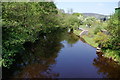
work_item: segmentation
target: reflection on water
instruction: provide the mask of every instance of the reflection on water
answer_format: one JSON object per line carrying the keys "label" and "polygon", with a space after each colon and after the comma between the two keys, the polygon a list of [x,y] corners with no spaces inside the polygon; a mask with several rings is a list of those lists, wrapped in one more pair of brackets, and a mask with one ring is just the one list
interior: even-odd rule
{"label": "reflection on water", "polygon": [[115,62],[110,62],[110,61],[106,59],[101,56],[97,56],[95,51],[96,49],[82,42],[80,38],[79,38],[75,35],[71,33],[72,34],[65,32],[67,31],[62,31],[64,32],[60,32],[49,34],[47,34],[39,37],[39,39],[34,43],[28,42],[24,43],[24,45],[25,51],[20,53],[16,58],[16,61],[10,69],[4,69],[3,67],[3,78],[11,77],[12,78],[84,78],[89,77],[87,78],[106,77],[119,77],[120,70],[119,66],[114,63]]}
{"label": "reflection on water", "polygon": [[98,68],[98,74],[103,74],[104,76],[102,77],[109,78],[119,78],[120,76],[120,65],[119,65],[113,61],[100,55],[98,55],[98,57],[94,59],[93,65],[96,66],[97,70]]}

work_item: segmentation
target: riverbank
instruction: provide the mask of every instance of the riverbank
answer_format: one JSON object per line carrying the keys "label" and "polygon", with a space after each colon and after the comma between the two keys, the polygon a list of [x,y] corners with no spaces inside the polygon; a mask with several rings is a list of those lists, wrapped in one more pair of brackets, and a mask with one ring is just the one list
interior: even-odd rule
{"label": "riverbank", "polygon": [[[94,38],[94,36],[92,36],[89,34],[87,35],[83,35],[82,38],[90,45],[96,48],[98,45],[98,43],[95,43]],[[78,30],[76,30],[75,29],[74,34],[76,34],[78,37],[82,31]]]}
{"label": "riverbank", "polygon": [[[119,54],[120,56],[120,51],[118,50],[113,50],[109,49],[103,50],[103,49],[100,51],[104,53],[104,57],[109,58],[109,59],[114,61],[120,64],[120,59]],[[91,46],[96,47],[98,46],[98,43],[95,43],[94,39],[89,37],[89,36],[84,35],[82,38],[86,41],[86,43],[90,44]]]}
{"label": "riverbank", "polygon": [[87,43],[96,48],[98,45],[98,43],[95,43],[94,39],[92,38],[94,37],[90,37],[85,35],[81,37],[87,42]]}
{"label": "riverbank", "polygon": [[[119,54],[120,56],[120,51],[118,50],[105,49],[104,51],[103,49],[101,50],[104,54],[104,57],[109,58],[109,59],[114,61],[118,63],[119,65],[120,63],[120,59]],[[95,37],[97,37],[97,36],[89,33],[88,35],[83,35],[82,37],[85,41],[87,43],[92,46],[96,48],[98,47],[98,43],[95,42]],[[79,30],[75,30],[74,33],[75,34],[78,36],[79,36],[80,32]]]}

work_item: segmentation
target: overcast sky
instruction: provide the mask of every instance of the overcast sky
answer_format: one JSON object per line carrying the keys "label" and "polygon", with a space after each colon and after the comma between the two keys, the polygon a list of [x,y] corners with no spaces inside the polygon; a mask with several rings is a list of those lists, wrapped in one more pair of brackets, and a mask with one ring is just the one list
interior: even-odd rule
{"label": "overcast sky", "polygon": [[97,13],[107,15],[113,14],[115,10],[116,7],[117,9],[118,5],[118,1],[120,0],[113,0],[115,1],[109,0],[110,1],[106,0],[102,1],[103,0],[98,1],[98,0],[97,1],[93,0],[88,0],[90,1],[86,0],[82,1],[84,0],[81,1],[80,0],[78,1],[72,0],[66,1],[68,0],[64,1],[66,0],[62,1],[63,0],[57,2],[57,0],[55,3],[59,10],[60,9],[64,9],[66,13],[69,9],[73,9],[73,12],[86,13]]}

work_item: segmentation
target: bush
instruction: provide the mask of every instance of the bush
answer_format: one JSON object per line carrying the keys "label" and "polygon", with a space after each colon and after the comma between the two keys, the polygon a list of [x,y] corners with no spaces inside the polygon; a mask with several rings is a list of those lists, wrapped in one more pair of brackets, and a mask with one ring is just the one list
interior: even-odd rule
{"label": "bush", "polygon": [[97,43],[102,45],[102,47],[106,47],[106,45],[107,47],[106,42],[109,41],[109,36],[101,32],[98,32],[96,36],[94,38],[95,43]]}
{"label": "bush", "polygon": [[94,33],[95,34],[97,34],[101,29],[99,26],[95,28]]}
{"label": "bush", "polygon": [[116,50],[120,49],[120,21],[119,23],[120,19],[120,16],[117,16],[120,14],[116,14],[112,15],[108,23],[107,30],[108,30],[110,34],[110,38],[108,42],[106,43],[109,47],[110,45],[110,48],[114,49],[112,50]]}

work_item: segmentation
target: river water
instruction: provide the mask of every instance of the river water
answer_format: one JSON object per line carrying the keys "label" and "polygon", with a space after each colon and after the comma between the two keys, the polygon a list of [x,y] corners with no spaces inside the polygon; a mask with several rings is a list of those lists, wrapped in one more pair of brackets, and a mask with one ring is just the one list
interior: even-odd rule
{"label": "river water", "polygon": [[36,43],[26,42],[24,45],[25,50],[19,53],[16,58],[16,62],[14,62],[13,66],[9,69],[4,69],[3,67],[3,78],[119,78],[120,74],[120,68],[117,64],[102,56],[97,55],[96,52],[96,48],[93,47],[89,45],[83,41],[78,37],[74,34],[72,34],[62,31],[64,32],[58,32],[50,34],[47,34],[43,36],[40,36],[39,39],[34,42]]}

